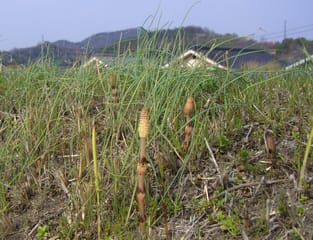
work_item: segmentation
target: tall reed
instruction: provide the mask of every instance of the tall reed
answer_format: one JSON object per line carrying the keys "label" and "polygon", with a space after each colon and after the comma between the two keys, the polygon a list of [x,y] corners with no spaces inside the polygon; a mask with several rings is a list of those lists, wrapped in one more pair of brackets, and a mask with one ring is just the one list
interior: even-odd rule
{"label": "tall reed", "polygon": [[96,192],[97,210],[97,231],[98,239],[100,240],[101,238],[101,227],[100,208],[100,195],[99,178],[98,163],[97,159],[96,146],[96,132],[94,124],[93,123],[92,134],[92,146],[93,160],[94,172],[95,188]]}
{"label": "tall reed", "polygon": [[305,178],[305,174],[307,163],[308,158],[312,142],[313,136],[313,128],[312,126],[311,130],[306,146],[305,153],[302,166],[301,167],[300,174],[300,178],[299,183],[300,189],[302,189],[304,184]]}

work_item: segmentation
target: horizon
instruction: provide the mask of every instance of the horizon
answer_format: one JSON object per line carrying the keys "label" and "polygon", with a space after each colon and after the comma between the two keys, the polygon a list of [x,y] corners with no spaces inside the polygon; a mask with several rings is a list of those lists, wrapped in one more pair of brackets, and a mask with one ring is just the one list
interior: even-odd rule
{"label": "horizon", "polygon": [[248,0],[239,0],[235,2],[228,0],[222,0],[218,2],[210,1],[182,1],[174,0],[170,2],[158,1],[147,2],[142,0],[135,0],[130,3],[117,0],[108,4],[100,0],[94,0],[87,3],[70,0],[63,2],[59,0],[47,0],[43,3],[38,0],[30,0],[26,2],[18,0],[3,3],[0,27],[0,51],[5,51],[17,48],[25,48],[35,46],[43,41],[54,42],[60,40],[65,40],[73,42],[79,42],[95,34],[107,32],[114,32],[134,28],[143,27],[148,30],[159,29],[171,29],[179,27],[194,26],[208,29],[218,34],[235,34],[239,36],[246,36],[258,41],[266,41],[277,42],[287,38],[296,38],[303,37],[309,40],[313,40],[313,22],[310,17],[310,10],[313,6],[313,2],[306,0],[296,3],[290,0],[278,0],[274,2],[257,0],[252,3]]}

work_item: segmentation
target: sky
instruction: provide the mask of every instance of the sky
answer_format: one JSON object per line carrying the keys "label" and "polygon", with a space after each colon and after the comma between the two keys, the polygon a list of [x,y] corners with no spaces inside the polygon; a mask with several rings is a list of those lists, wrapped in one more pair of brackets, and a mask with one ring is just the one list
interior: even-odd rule
{"label": "sky", "polygon": [[34,46],[43,40],[52,42],[63,39],[75,42],[80,41],[96,33],[114,31],[143,26],[147,29],[171,28],[190,25],[203,27],[218,33],[234,33],[240,36],[250,36],[257,40],[280,41],[284,38],[285,28],[287,38],[304,37],[313,41],[313,0],[202,0],[198,1],[194,0],[106,0],[10,0],[1,2],[0,15],[0,50],[6,50]]}

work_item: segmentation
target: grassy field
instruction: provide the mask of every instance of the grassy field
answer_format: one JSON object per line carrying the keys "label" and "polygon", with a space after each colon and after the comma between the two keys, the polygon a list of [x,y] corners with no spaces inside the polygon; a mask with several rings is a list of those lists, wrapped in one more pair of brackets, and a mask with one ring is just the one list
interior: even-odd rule
{"label": "grassy field", "polygon": [[[183,68],[173,65],[168,68],[161,68],[165,54],[151,54],[154,42],[147,42],[134,53],[126,53],[107,68],[92,66],[85,68],[60,69],[47,59],[20,69],[4,69],[0,75],[0,239],[241,239],[312,239],[313,211],[313,161],[310,152],[313,121],[313,80],[312,69],[266,71],[261,69],[234,73],[222,70],[210,71],[204,68]],[[144,230],[140,232],[137,195],[138,177],[137,169],[140,153],[140,139],[138,134],[139,114],[143,108],[148,109],[150,129],[146,144],[145,199]],[[187,120],[183,110],[188,96],[194,98],[194,108]],[[183,144],[188,126],[190,138],[188,148]],[[132,61],[127,61],[127,54],[132,54]]]}

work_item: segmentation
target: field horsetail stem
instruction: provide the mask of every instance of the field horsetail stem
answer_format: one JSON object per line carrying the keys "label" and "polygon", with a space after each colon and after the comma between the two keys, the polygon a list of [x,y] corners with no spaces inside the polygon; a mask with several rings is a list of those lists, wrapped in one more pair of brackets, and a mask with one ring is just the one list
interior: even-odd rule
{"label": "field horsetail stem", "polygon": [[112,97],[112,101],[113,103],[117,103],[118,101],[118,92],[116,82],[116,77],[115,73],[111,72],[110,75],[111,85]]}
{"label": "field horsetail stem", "polygon": [[184,112],[187,125],[186,124],[185,131],[185,138],[183,142],[183,148],[185,152],[188,150],[190,143],[191,136],[193,128],[193,126],[189,123],[191,118],[191,114],[194,108],[194,101],[193,97],[189,96],[186,101],[184,108]]}
{"label": "field horsetail stem", "polygon": [[146,157],[145,153],[147,138],[149,131],[149,120],[148,113],[147,109],[143,108],[140,114],[138,130],[139,135],[140,139],[140,155],[138,164],[137,168],[138,176],[138,182],[137,197],[139,213],[139,228],[141,233],[144,233],[145,225],[145,188],[144,180],[146,169],[147,160]]}

